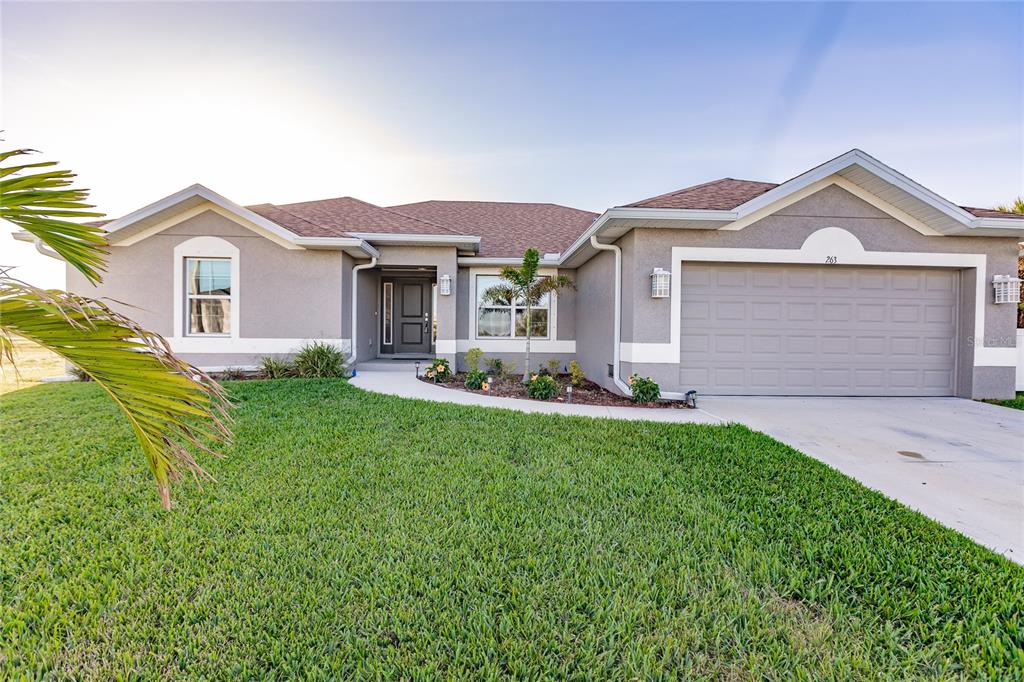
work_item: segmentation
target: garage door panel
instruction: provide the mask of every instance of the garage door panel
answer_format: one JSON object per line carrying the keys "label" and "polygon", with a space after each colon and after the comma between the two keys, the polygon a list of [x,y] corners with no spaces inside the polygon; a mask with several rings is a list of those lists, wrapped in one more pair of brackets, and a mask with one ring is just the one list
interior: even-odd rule
{"label": "garage door panel", "polygon": [[955,271],[936,270],[736,264],[682,263],[682,303],[680,377],[682,387],[712,394],[769,395],[952,395],[954,390],[955,336],[957,286]]}

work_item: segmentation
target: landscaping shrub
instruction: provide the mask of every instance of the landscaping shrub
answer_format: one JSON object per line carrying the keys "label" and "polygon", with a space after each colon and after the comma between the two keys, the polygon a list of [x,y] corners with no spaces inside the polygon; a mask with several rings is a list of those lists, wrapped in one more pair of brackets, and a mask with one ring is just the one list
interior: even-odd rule
{"label": "landscaping shrub", "polygon": [[428,366],[425,372],[426,378],[433,379],[434,383],[447,381],[453,376],[448,359],[436,358]]}
{"label": "landscaping shrub", "polygon": [[586,376],[582,369],[579,365],[576,360],[572,360],[569,364],[568,369],[571,382],[574,387],[580,387],[586,380]]}
{"label": "landscaping shrub", "polygon": [[345,354],[339,349],[333,345],[321,342],[313,342],[302,347],[295,357],[294,362],[295,369],[298,375],[305,378],[333,378],[345,376]]}
{"label": "landscaping shrub", "polygon": [[218,373],[218,380],[225,381],[241,380],[246,378],[246,374],[245,371],[237,367],[226,367],[225,369]]}
{"label": "landscaping shrub", "polygon": [[467,373],[465,380],[466,387],[472,390],[480,390],[486,382],[487,376],[485,372],[478,370],[472,370]]}
{"label": "landscaping shrub", "polygon": [[548,373],[552,376],[558,376],[560,373],[560,366],[561,364],[559,360],[554,358],[548,360],[546,366]]}
{"label": "landscaping shrub", "polygon": [[487,373],[496,379],[498,379],[504,376],[505,370],[503,361],[499,358],[491,358],[486,361]]}
{"label": "landscaping shrub", "polygon": [[551,376],[539,374],[532,374],[526,385],[527,393],[530,398],[541,400],[549,400],[553,398],[558,394],[560,389],[558,383]]}
{"label": "landscaping shrub", "polygon": [[261,359],[259,369],[260,377],[268,379],[277,379],[295,376],[297,370],[292,363],[286,360],[279,360],[270,356],[266,356]]}
{"label": "landscaping shrub", "polygon": [[657,382],[650,378],[645,378],[635,374],[629,378],[628,383],[631,389],[633,401],[637,403],[645,404],[654,402],[660,399],[660,388]]}
{"label": "landscaping shrub", "polygon": [[465,354],[465,362],[469,370],[474,371],[480,370],[480,363],[483,358],[483,351],[479,348],[474,347],[467,350]]}

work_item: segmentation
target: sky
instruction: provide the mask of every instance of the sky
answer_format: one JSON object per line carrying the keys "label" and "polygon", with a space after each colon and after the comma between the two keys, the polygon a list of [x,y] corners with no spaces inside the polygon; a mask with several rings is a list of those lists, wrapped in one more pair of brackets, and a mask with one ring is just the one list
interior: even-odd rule
{"label": "sky", "polygon": [[[382,205],[438,198],[553,202],[596,211],[720,177],[781,182],[856,146],[956,203],[990,207],[1024,192],[1024,3],[376,3],[22,3],[5,1],[0,4],[0,126],[5,148],[28,146],[74,170],[101,210],[120,216],[198,181],[241,204],[290,202],[349,195]],[[20,277],[44,286],[62,285],[60,265],[0,233],[0,264],[17,264]]]}

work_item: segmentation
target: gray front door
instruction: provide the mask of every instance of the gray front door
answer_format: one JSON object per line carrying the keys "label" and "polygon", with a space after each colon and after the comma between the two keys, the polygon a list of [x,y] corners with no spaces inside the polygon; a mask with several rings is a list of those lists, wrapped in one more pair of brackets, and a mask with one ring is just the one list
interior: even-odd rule
{"label": "gray front door", "polygon": [[707,394],[732,395],[907,396],[949,396],[954,394],[957,311],[957,272],[950,270],[899,268],[788,265],[713,264],[683,262],[681,284],[680,384]]}
{"label": "gray front door", "polygon": [[429,354],[431,347],[431,280],[423,279],[396,279],[394,283],[395,289],[395,353],[412,353]]}

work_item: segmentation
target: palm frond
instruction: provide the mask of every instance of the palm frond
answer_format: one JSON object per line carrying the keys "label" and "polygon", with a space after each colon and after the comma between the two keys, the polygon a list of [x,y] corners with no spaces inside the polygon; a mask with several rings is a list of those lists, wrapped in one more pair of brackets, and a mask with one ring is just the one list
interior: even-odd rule
{"label": "palm frond", "polygon": [[[70,189],[75,174],[65,170],[54,170],[24,174],[26,170],[53,167],[56,162],[44,161],[32,163],[24,163],[0,167],[0,218],[8,221],[37,237],[92,282],[100,281],[106,254],[104,232],[101,228],[71,221],[105,215],[98,212],[88,211],[94,207],[86,202],[88,191],[83,189]],[[33,150],[17,149],[0,153],[0,163],[30,154]]]}
{"label": "palm frond", "polygon": [[560,289],[565,288],[576,289],[575,285],[572,279],[564,275],[554,275],[556,276],[541,277],[530,286],[527,295],[532,304],[536,305],[545,294],[556,292]]}
{"label": "palm frond", "polygon": [[503,305],[507,305],[518,297],[521,292],[521,288],[511,284],[495,284],[490,287],[481,294],[482,300],[487,303]]}
{"label": "palm frond", "polygon": [[43,290],[4,276],[0,281],[0,361],[14,361],[8,351],[14,333],[54,352],[81,369],[103,387],[129,420],[155,478],[163,507],[170,508],[170,485],[187,472],[198,478],[211,478],[194,459],[189,448],[216,455],[211,446],[215,441],[230,441],[226,399],[222,388],[202,372],[175,357],[163,338],[146,330],[100,301],[57,290]]}

